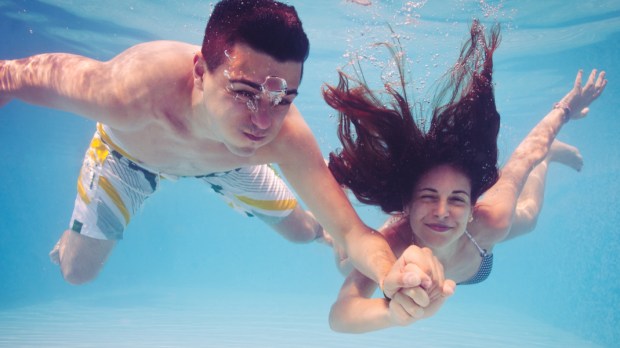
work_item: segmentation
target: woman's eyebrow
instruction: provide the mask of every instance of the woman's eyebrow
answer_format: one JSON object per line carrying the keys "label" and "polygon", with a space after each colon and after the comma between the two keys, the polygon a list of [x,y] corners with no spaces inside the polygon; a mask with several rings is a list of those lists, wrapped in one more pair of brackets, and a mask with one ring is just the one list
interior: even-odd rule
{"label": "woman's eyebrow", "polygon": [[457,190],[453,191],[453,194],[463,194],[469,197],[470,195],[467,191],[463,190]]}

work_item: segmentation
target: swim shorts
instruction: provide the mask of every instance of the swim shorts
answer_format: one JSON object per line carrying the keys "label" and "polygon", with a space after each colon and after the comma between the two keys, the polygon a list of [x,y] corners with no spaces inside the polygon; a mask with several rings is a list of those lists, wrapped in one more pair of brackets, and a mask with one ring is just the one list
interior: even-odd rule
{"label": "swim shorts", "polygon": [[[70,229],[89,237],[97,239],[114,240],[122,239],[124,231],[131,219],[139,210],[147,198],[157,190],[160,180],[168,176],[150,170],[131,159],[123,149],[114,144],[102,125],[98,123],[97,130],[85,155],[78,180],[75,204],[70,223]],[[213,173],[196,177],[206,183],[231,207],[248,216],[256,216],[271,224],[277,223],[289,215],[297,205],[297,199],[270,165],[257,165],[234,169],[230,171]]]}

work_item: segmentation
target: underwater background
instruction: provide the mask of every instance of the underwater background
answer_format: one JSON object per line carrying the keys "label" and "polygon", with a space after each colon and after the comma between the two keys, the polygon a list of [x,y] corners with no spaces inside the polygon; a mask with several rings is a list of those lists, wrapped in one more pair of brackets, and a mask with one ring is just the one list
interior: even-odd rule
{"label": "underwater background", "polygon": [[[337,70],[360,56],[376,89],[382,86],[381,76],[390,78],[389,54],[372,44],[398,38],[407,56],[412,93],[421,100],[428,96],[434,82],[454,62],[474,17],[489,25],[497,21],[502,25],[502,42],[495,56],[496,103],[501,115],[500,154],[503,162],[526,134],[572,86],[577,70],[606,69],[609,84],[585,119],[567,123],[557,138],[579,148],[585,160],[581,173],[557,164],[550,165],[544,207],[534,233],[494,247],[495,263],[490,279],[478,285],[460,287],[435,316],[412,326],[361,335],[338,334],[331,331],[326,318],[343,280],[334,265],[332,252],[322,244],[290,244],[255,219],[245,218],[227,207],[209,188],[195,180],[166,181],[133,221],[95,282],[75,287],[64,282],[57,267],[49,262],[48,253],[68,225],[75,196],[75,185],[82,158],[94,130],[94,124],[75,115],[13,101],[0,110],[0,218],[0,347],[371,347],[397,345],[432,347],[615,347],[620,341],[620,230],[619,226],[620,106],[620,1],[523,1],[459,0],[396,1],[290,0],[297,9],[311,41],[311,52],[296,103],[314,132],[325,155],[338,148],[334,112],[324,104],[319,91],[324,83],[337,83]],[[0,0],[0,59],[13,59],[44,52],[69,52],[105,60],[136,43],[159,39],[187,41],[199,45],[213,1],[82,1]],[[370,226],[379,226],[385,218],[377,209],[354,204],[361,217]]]}

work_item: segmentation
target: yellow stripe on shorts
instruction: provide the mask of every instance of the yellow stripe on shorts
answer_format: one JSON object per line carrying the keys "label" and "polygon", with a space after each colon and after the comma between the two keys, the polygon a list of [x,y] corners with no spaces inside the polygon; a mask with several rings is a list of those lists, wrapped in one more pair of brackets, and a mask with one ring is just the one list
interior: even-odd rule
{"label": "yellow stripe on shorts", "polygon": [[80,197],[87,205],[90,204],[90,199],[86,193],[86,191],[83,186],[82,181],[81,174],[77,182],[77,190]]}
{"label": "yellow stripe on shorts", "polygon": [[130,215],[126,207],[119,194],[116,190],[108,180],[108,179],[104,177],[100,177],[99,185],[101,186],[121,212],[125,220],[125,223],[128,224],[130,220]]}
{"label": "yellow stripe on shorts", "polygon": [[99,164],[103,163],[104,161],[107,157],[109,153],[108,149],[107,148],[99,138],[94,138],[91,142],[89,151],[88,152],[90,156],[93,161]]}
{"label": "yellow stripe on shorts", "polygon": [[238,200],[250,206],[260,209],[268,211],[283,211],[290,210],[296,207],[297,203],[297,199],[273,200],[260,200],[254,199],[244,196],[234,195]]}
{"label": "yellow stripe on shorts", "polygon": [[109,136],[105,131],[102,124],[101,123],[97,123],[97,129],[100,135],[104,142],[114,150],[119,153],[124,157],[127,158],[136,163],[141,163],[131,156],[124,150],[119,146],[113,142]]}

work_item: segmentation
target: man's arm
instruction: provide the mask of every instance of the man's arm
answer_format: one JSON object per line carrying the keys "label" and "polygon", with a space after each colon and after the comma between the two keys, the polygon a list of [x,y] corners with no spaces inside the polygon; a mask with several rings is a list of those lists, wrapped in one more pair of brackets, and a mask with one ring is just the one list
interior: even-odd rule
{"label": "man's arm", "polygon": [[[317,143],[308,127],[294,106],[287,117],[290,122],[284,127],[278,140],[278,162],[283,174],[325,230],[329,232],[337,244],[342,246],[356,269],[380,285],[387,295],[391,296],[401,288],[417,286],[414,282],[414,277],[408,277],[405,269],[395,263],[396,258],[382,235],[364,224],[360,219],[326,165]],[[432,278],[443,283],[443,279]],[[390,275],[384,285],[388,273]]]}
{"label": "man's arm", "polygon": [[451,280],[445,282],[443,286],[434,297],[429,297],[428,292],[422,286],[427,279],[427,274],[431,268],[442,268],[437,258],[433,256],[429,249],[421,248],[414,245],[405,250],[402,259],[412,261],[403,266],[409,274],[413,277],[419,286],[404,289],[396,293],[391,301],[384,298],[371,298],[376,288],[376,284],[355,269],[348,275],[341,289],[337,300],[332,306],[329,319],[330,326],[334,331],[359,333],[382,329],[388,327],[409,325],[421,319],[430,317],[436,313],[448,297],[454,293],[455,285]]}
{"label": "man's arm", "polygon": [[382,236],[363,223],[359,218],[345,195],[331,174],[325,163],[317,144],[309,129],[293,105],[287,117],[294,119],[284,132],[283,139],[278,139],[283,150],[279,152],[284,159],[278,163],[284,175],[297,193],[324,228],[331,234],[336,243],[343,246],[347,254],[351,259],[355,267],[367,276],[377,282],[381,282],[396,260],[389,247]]}
{"label": "man's arm", "polygon": [[21,59],[2,62],[0,70],[2,99],[6,102],[12,99],[19,99],[28,103],[59,109],[81,115],[95,120],[109,113],[109,109],[122,102],[114,86],[113,64],[108,64],[77,55],[61,53],[53,53],[51,54],[41,54]]}
{"label": "man's arm", "polygon": [[191,76],[191,54],[187,59],[187,63],[180,62],[179,55],[190,51],[193,46],[174,42],[153,42],[134,46],[105,63],[78,55],[62,53],[41,54],[21,59],[0,61],[0,106],[13,99],[19,99],[28,103],[54,108],[74,113],[90,119],[120,128],[134,126],[145,113],[137,110],[151,110],[163,92],[174,97],[165,86],[183,83],[173,76],[182,64],[187,64],[187,76]]}

